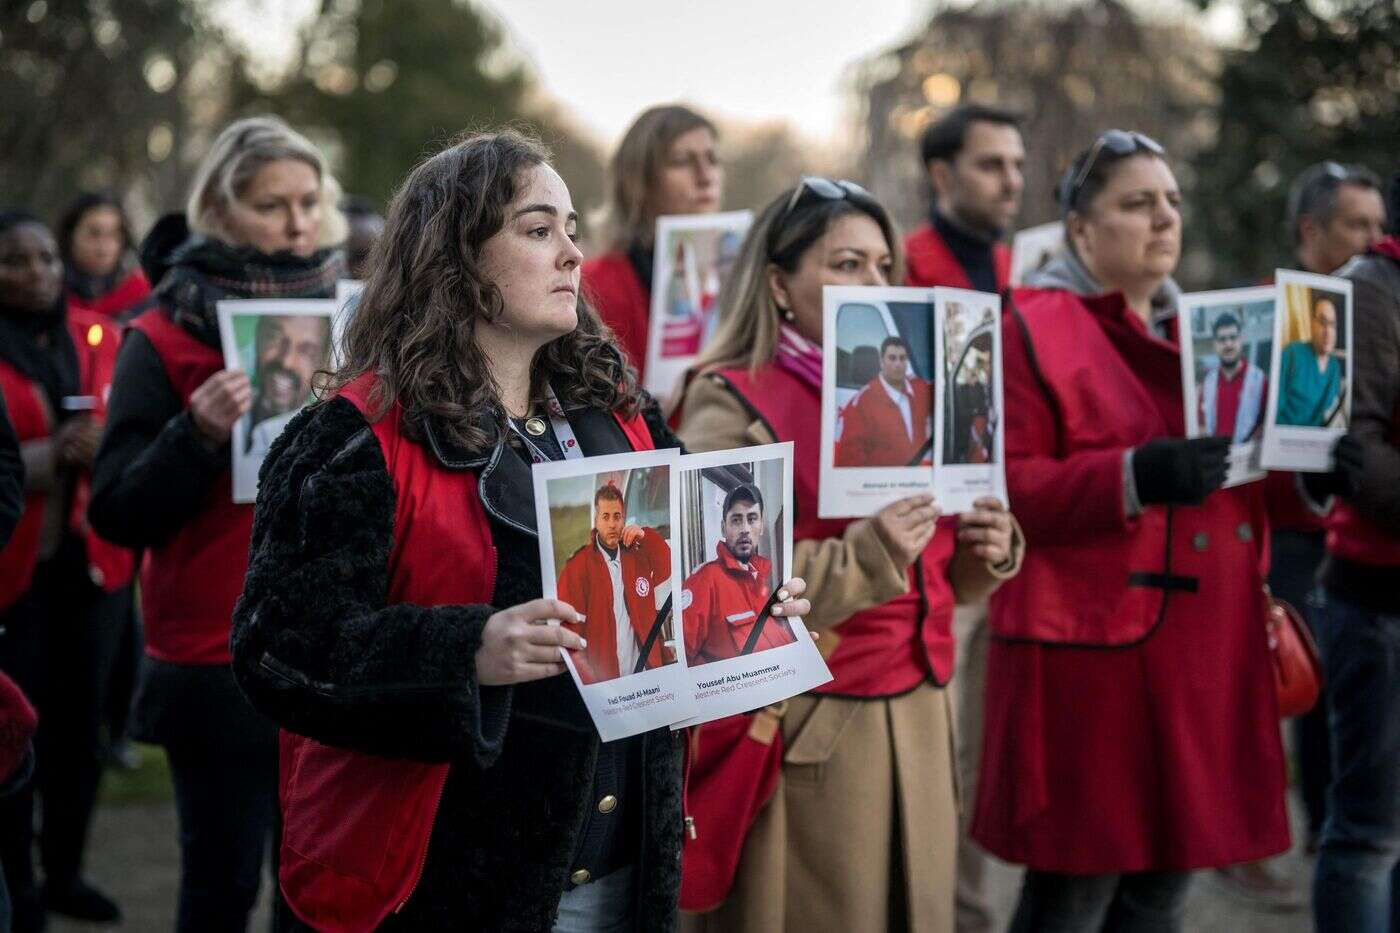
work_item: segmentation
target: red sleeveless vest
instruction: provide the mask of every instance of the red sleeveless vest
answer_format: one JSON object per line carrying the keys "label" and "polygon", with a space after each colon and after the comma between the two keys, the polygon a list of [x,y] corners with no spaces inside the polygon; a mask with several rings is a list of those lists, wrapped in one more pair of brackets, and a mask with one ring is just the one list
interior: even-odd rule
{"label": "red sleeveless vest", "polygon": [[[944,516],[923,555],[908,569],[909,590],[891,601],[853,615],[834,627],[841,640],[827,662],[834,679],[813,692],[862,697],[888,696],[906,692],[931,677],[939,685],[946,684],[952,674],[954,645],[951,625],[955,599],[946,573],[955,549],[956,516]],[[817,506],[820,468],[820,395],[817,389],[775,364],[768,364],[755,374],[746,369],[730,369],[718,373],[745,404],[765,422],[778,441],[794,441],[794,540],[840,537],[851,520],[819,519]]]}
{"label": "red sleeveless vest", "polygon": [[[75,346],[79,367],[79,394],[94,396],[96,402],[92,414],[100,419],[105,413],[121,335],[108,320],[91,313],[70,307],[67,316],[67,329]],[[68,518],[70,527],[84,539],[91,580],[109,593],[128,585],[134,576],[135,558],[131,551],[101,539],[88,525],[86,513],[91,491],[91,475],[83,470],[76,479]],[[44,494],[27,496],[24,510],[12,538],[0,554],[0,611],[9,607],[28,589],[38,562],[38,550],[46,498]],[[19,442],[50,437],[55,420],[42,389],[14,367],[0,360],[0,393],[4,396]]]}
{"label": "red sleeveless vest", "polygon": [[[283,816],[279,877],[281,889],[297,918],[324,933],[358,933],[375,929],[387,916],[406,905],[421,875],[436,814],[451,765],[373,756],[329,745],[283,730],[280,734],[280,804]],[[498,557],[474,471],[445,469],[429,450],[401,435],[402,410],[396,403],[372,425],[395,489],[394,538],[388,561],[388,602],[426,606],[491,603]],[[346,385],[339,393],[371,421],[374,409],[369,400],[375,377],[367,374]],[[628,419],[616,418],[633,449],[653,449],[650,434],[640,416]],[[463,572],[465,568],[482,568],[480,573]]]}
{"label": "red sleeveless vest", "polygon": [[[232,502],[231,471],[227,468],[211,486],[201,511],[162,545],[149,549],[142,572],[142,591],[147,653],[158,660],[187,664],[228,664],[231,660],[229,645],[232,613],[246,574],[254,505]],[[220,350],[203,343],[173,321],[163,308],[156,307],[140,315],[130,325],[149,338],[181,403],[187,405],[192,394],[208,378],[225,367]]]}

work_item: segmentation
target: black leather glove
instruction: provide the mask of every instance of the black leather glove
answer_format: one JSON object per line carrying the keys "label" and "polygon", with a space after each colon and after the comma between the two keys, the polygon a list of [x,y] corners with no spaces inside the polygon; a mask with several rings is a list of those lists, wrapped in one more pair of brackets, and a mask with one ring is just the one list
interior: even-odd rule
{"label": "black leather glove", "polygon": [[1196,439],[1160,438],[1150,441],[1132,451],[1132,467],[1138,498],[1143,504],[1198,504],[1224,483],[1228,470],[1227,458],[1231,441],[1229,437],[1205,437]]}
{"label": "black leather glove", "polygon": [[1301,473],[1302,483],[1312,499],[1321,505],[1332,495],[1348,498],[1355,496],[1360,487],[1364,468],[1364,448],[1358,439],[1348,434],[1340,437],[1333,447],[1334,468],[1328,473]]}

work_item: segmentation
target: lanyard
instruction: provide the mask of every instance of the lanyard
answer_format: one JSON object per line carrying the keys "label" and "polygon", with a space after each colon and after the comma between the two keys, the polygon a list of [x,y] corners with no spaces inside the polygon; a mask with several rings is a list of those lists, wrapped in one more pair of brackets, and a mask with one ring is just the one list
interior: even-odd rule
{"label": "lanyard", "polygon": [[[551,387],[547,387],[546,407],[549,415],[549,426],[566,459],[582,459],[584,455],[578,443],[575,433],[565,417],[563,410]],[[524,443],[530,452],[532,462],[537,463],[549,462],[552,458],[547,452],[534,442],[528,433],[522,432],[512,419],[507,418],[509,426]],[[528,419],[526,423],[528,427],[532,421],[538,421],[543,426],[544,422],[539,419]]]}

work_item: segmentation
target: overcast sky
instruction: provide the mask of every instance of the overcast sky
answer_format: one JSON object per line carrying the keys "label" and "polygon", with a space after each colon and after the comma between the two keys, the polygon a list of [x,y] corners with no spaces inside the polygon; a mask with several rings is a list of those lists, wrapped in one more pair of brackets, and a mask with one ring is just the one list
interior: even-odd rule
{"label": "overcast sky", "polygon": [[557,0],[497,0],[485,4],[509,29],[512,44],[528,60],[546,90],[606,145],[614,143],[639,111],[656,102],[687,101],[714,115],[750,121],[788,119],[800,133],[824,142],[836,141],[846,128],[842,76],[848,64],[904,41],[927,17],[931,0],[669,0],[596,0],[565,5]]}

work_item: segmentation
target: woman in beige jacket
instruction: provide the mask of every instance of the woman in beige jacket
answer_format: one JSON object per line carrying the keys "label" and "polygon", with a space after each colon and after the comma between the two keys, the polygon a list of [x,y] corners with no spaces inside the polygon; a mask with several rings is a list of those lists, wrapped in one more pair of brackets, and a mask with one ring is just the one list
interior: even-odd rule
{"label": "woman in beige jacket", "polygon": [[758,716],[780,717],[784,753],[779,786],[750,829],[729,898],[710,913],[685,915],[685,927],[691,931],[850,930],[952,931],[957,809],[947,683],[954,659],[951,626],[954,603],[982,599],[1018,569],[1023,549],[1019,529],[1000,501],[982,498],[968,514],[941,516],[931,496],[910,496],[863,520],[839,521],[817,519],[823,285],[887,285],[901,263],[898,235],[885,209],[856,184],[809,177],[767,206],[750,230],[721,302],[723,321],[682,401],[679,433],[691,452],[794,441],[794,562],[814,598],[807,624],[821,633],[820,645],[835,678],[831,683]]}

